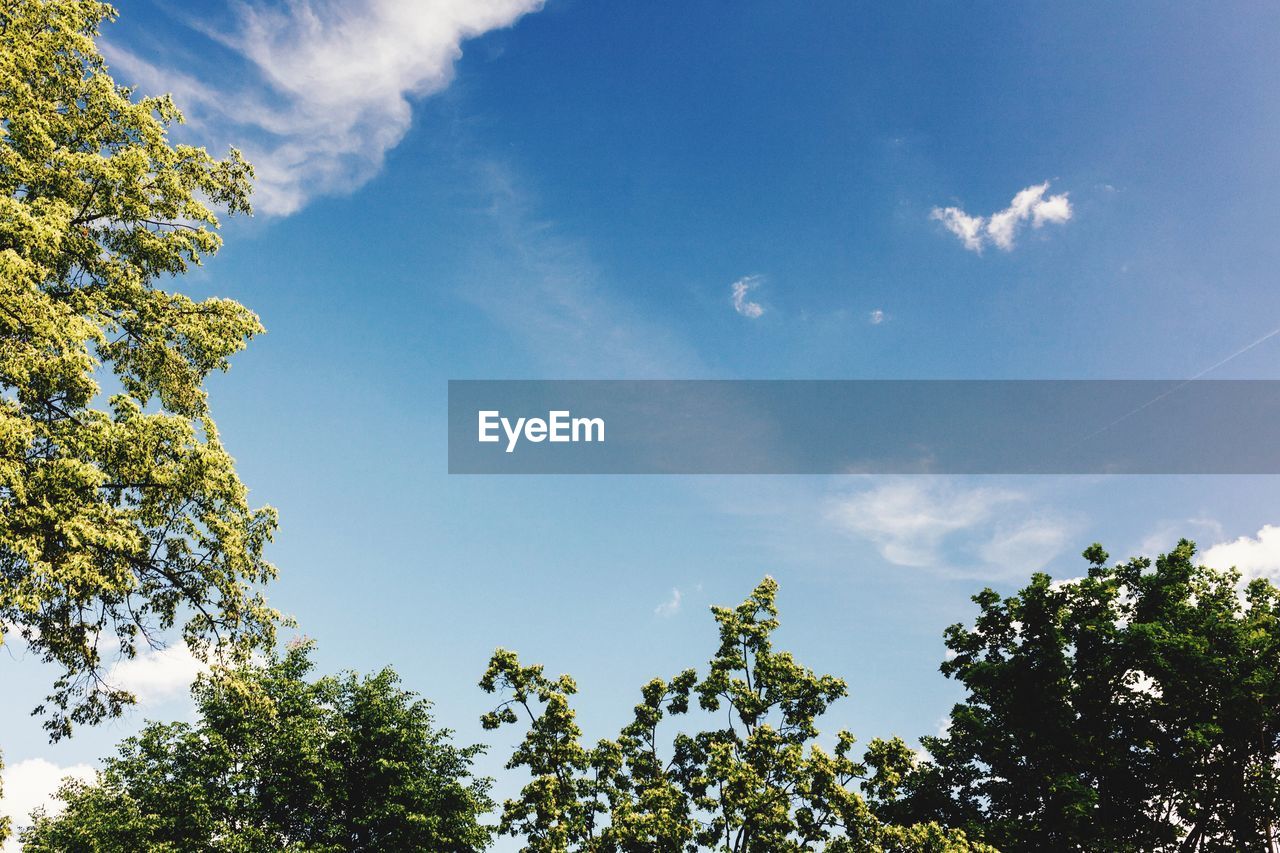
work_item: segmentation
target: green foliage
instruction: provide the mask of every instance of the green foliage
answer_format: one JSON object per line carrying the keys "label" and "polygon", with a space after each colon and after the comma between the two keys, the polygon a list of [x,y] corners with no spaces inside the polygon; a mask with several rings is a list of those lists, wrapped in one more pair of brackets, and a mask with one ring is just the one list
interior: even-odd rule
{"label": "green foliage", "polygon": [[[9,817],[5,815],[0,815],[0,845],[3,845],[7,839],[11,831],[11,822]],[[3,785],[0,783],[0,802],[3,802]],[[3,757],[0,753],[0,771],[3,771]]]}
{"label": "green foliage", "polygon": [[1007,850],[1161,851],[1166,850],[1234,851],[1271,849],[1280,835],[1280,591],[1265,580],[1254,580],[1242,594],[1239,575],[1194,565],[1194,545],[1186,540],[1154,563],[1143,557],[1107,568],[1108,555],[1097,544],[1086,551],[1088,577],[1060,584],[1039,573],[1019,594],[1004,599],[988,588],[974,598],[981,611],[973,627],[954,625],[946,633],[954,657],[941,670],[966,685],[969,697],[953,709],[947,736],[923,739],[934,760],[910,774],[900,797],[880,808],[885,817],[941,820]]}
{"label": "green foliage", "polygon": [[[5,0],[0,5],[0,393],[0,632],[19,633],[40,656],[64,669],[42,711],[53,738],[69,735],[74,723],[90,723],[120,712],[134,697],[103,684],[100,646],[118,647],[126,657],[177,624],[195,653],[206,656],[212,645],[237,650],[271,641],[276,618],[255,588],[275,574],[261,554],[276,525],[274,510],[253,510],[210,418],[202,383],[262,328],[256,315],[231,299],[196,300],[156,286],[216,252],[220,244],[213,207],[248,213],[251,170],[236,151],[217,161],[200,148],[170,144],[167,129],[182,117],[168,97],[138,98],[112,80],[95,46],[99,25],[115,14],[109,5],[88,0]],[[103,406],[101,380],[119,389]]]}
{"label": "green foliage", "polygon": [[433,727],[427,702],[398,687],[399,679],[389,668],[363,679],[351,674],[308,681],[310,645],[298,644],[264,666],[245,666],[203,677],[193,689],[200,717],[199,723],[149,723],[139,735],[126,739],[93,784],[70,782],[60,791],[66,810],[56,818],[40,816],[21,837],[26,851],[183,851],[296,851],[403,850],[464,851],[485,847],[489,834],[478,818],[491,807],[487,781],[471,777],[471,765],[479,747],[456,748],[448,742],[451,732]]}
{"label": "green foliage", "polygon": [[[569,702],[577,687],[570,677],[547,678],[541,666],[522,666],[514,652],[497,650],[479,686],[507,698],[481,721],[487,729],[527,721],[528,731],[506,766],[527,769],[532,778],[516,798],[505,802],[498,833],[522,837],[529,851],[690,851],[708,849],[746,853],[815,850],[849,853],[856,851],[984,851],[992,849],[967,841],[963,833],[927,824],[897,827],[877,819],[867,801],[893,795],[915,758],[902,741],[873,741],[863,762],[852,759],[853,736],[841,731],[830,753],[817,744],[816,719],[847,692],[843,680],[816,674],[772,646],[771,634],[778,627],[775,582],[767,578],[736,608],[713,607],[721,641],[704,678],[689,669],[669,680],[655,679],[644,686],[632,720],[617,737],[586,748]],[[697,707],[724,725],[695,732],[677,731],[667,746],[657,731],[667,717],[687,715],[696,699]]]}

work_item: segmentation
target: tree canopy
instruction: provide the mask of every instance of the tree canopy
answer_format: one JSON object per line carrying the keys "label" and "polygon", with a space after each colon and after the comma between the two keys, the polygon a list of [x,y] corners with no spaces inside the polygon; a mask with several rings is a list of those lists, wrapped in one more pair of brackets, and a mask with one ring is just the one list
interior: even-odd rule
{"label": "tree canopy", "polygon": [[133,697],[103,681],[105,651],[132,657],[141,643],[157,643],[174,626],[197,654],[270,642],[276,617],[261,596],[259,584],[275,575],[262,552],[277,523],[274,510],[252,508],[211,417],[202,383],[263,328],[254,313],[229,298],[196,299],[160,287],[218,251],[216,209],[248,213],[252,169],[235,150],[219,161],[200,148],[171,142],[168,130],[183,117],[168,97],[141,97],[113,81],[95,44],[100,25],[115,14],[110,6],[90,0],[7,0],[0,8],[0,398],[0,639],[17,633],[44,659],[62,668],[44,710],[52,737],[66,736],[74,724],[117,714]]}
{"label": "tree canopy", "polygon": [[[0,815],[0,845],[5,843],[11,831],[11,819],[6,815]],[[3,755],[0,753],[0,771],[3,771]],[[0,784],[0,801],[3,801],[3,784]]]}
{"label": "tree canopy", "polygon": [[473,778],[470,767],[479,747],[457,748],[450,743],[450,731],[434,727],[427,702],[400,687],[397,675],[389,668],[363,678],[353,674],[309,680],[310,645],[302,642],[268,663],[202,677],[193,688],[199,722],[149,723],[139,735],[126,739],[93,783],[70,781],[59,792],[66,809],[55,818],[40,815],[21,836],[25,851],[240,851],[473,850],[486,846],[489,834],[478,820],[491,806],[487,780]]}
{"label": "tree canopy", "polygon": [[[533,779],[503,806],[498,833],[522,838],[526,850],[544,853],[567,851],[731,851],[735,853],[778,853],[782,851],[985,851],[990,849],[936,823],[897,825],[878,820],[868,803],[892,795],[915,759],[902,740],[873,740],[861,762],[853,757],[854,736],[841,730],[829,751],[818,744],[817,718],[847,691],[844,681],[829,675],[818,675],[773,646],[771,636],[777,627],[776,582],[767,577],[739,607],[713,607],[721,639],[704,676],[689,668],[669,680],[655,679],[644,686],[632,720],[616,738],[585,746],[569,702],[577,687],[570,676],[546,677],[542,665],[523,666],[514,652],[499,649],[493,656],[480,686],[504,700],[481,720],[486,728],[527,723],[527,732],[506,767],[527,770]],[[694,732],[692,720],[666,740],[658,734],[664,720],[689,714],[694,702],[712,727]]]}
{"label": "tree canopy", "polygon": [[1239,573],[1196,566],[1194,544],[1183,539],[1169,554],[1107,566],[1108,555],[1096,544],[1083,553],[1089,564],[1087,577],[1059,584],[1038,573],[1021,592],[1004,598],[988,588],[973,598],[981,610],[973,626],[953,625],[945,634],[953,656],[941,670],[963,684],[969,696],[952,710],[946,735],[922,739],[933,760],[912,772],[899,799],[880,810],[887,819],[938,819],[1008,851],[1067,850],[1112,851],[1218,851],[1273,850],[1280,841],[1280,589],[1260,578],[1242,588]]}
{"label": "tree canopy", "polygon": [[[817,722],[847,691],[842,679],[815,673],[775,646],[777,584],[767,578],[739,606],[712,608],[720,638],[707,666],[648,682],[618,736],[587,744],[571,704],[578,685],[499,648],[479,684],[499,701],[481,720],[485,728],[520,727],[524,733],[505,766],[529,775],[521,790],[503,803],[495,830],[535,853],[714,850],[741,853],[826,850],[830,853],[1008,851],[1272,851],[1280,837],[1280,592],[1266,579],[1241,586],[1239,573],[1196,566],[1194,545],[1183,540],[1170,554],[1111,565],[1099,545],[1087,549],[1088,575],[1059,583],[1040,573],[1015,595],[981,591],[975,622],[946,629],[950,656],[941,669],[966,688],[944,735],[922,738],[924,756],[897,738],[872,740],[858,757],[849,731],[824,738]],[[394,672],[308,680],[310,645],[302,643],[263,664],[214,669],[194,686],[199,722],[152,724],[122,744],[94,783],[66,782],[61,816],[40,816],[21,838],[28,851],[474,849],[488,845],[489,781],[471,775],[477,747],[456,748],[431,722],[426,703],[398,687]]]}

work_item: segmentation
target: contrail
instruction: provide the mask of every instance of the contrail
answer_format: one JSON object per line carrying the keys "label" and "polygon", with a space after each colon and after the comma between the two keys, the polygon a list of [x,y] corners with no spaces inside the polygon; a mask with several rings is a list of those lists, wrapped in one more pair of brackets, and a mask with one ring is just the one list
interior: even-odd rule
{"label": "contrail", "polygon": [[1191,382],[1195,381],[1261,344],[1280,333],[1280,327],[1277,327],[1256,340],[1201,371],[1188,379],[1184,380],[1168,390],[1077,441],[1072,447],[1076,447],[1086,442],[1172,394]]}
{"label": "contrail", "polygon": [[1188,382],[1199,378],[1223,365],[1280,333],[1280,327],[1277,327],[1263,336],[1192,377]]}

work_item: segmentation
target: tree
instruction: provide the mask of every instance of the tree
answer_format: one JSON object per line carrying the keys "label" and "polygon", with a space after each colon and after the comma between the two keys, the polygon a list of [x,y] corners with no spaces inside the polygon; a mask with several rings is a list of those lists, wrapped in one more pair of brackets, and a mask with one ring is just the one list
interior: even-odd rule
{"label": "tree", "polygon": [[[6,815],[0,815],[0,846],[5,843],[11,831],[11,823],[10,818]],[[3,802],[3,785],[0,783],[0,802]],[[3,756],[0,754],[0,771],[3,771]]]}
{"label": "tree", "polygon": [[[892,796],[915,759],[902,740],[873,741],[863,762],[852,759],[853,736],[841,731],[830,753],[817,744],[816,719],[847,690],[843,681],[802,667],[789,653],[773,650],[771,635],[777,627],[776,583],[767,577],[738,608],[712,608],[720,629],[720,644],[704,677],[689,669],[669,680],[655,679],[644,686],[632,720],[617,737],[586,748],[569,702],[577,688],[571,677],[548,678],[540,666],[522,666],[513,651],[495,651],[480,686],[506,698],[481,720],[486,729],[528,721],[528,732],[508,763],[508,769],[526,768],[533,777],[516,798],[504,803],[498,833],[525,838],[526,850],[548,853],[566,851],[691,851],[703,849],[751,853],[810,850],[849,851],[983,851],[992,849],[968,842],[963,832],[942,829],[938,824],[892,825],[876,819],[864,795],[874,800]],[[660,744],[659,726],[667,717],[689,714],[692,701],[724,725],[696,732],[677,731],[667,747]]]}
{"label": "tree", "polygon": [[141,643],[158,644],[175,624],[197,655],[271,643],[276,617],[257,590],[275,574],[262,552],[277,523],[273,509],[253,510],[210,416],[203,381],[263,328],[254,313],[228,298],[196,300],[157,286],[215,253],[220,244],[214,208],[248,213],[251,169],[236,150],[218,161],[200,148],[170,143],[167,130],[182,117],[168,97],[138,97],[112,80],[95,44],[100,24],[116,14],[109,5],[91,0],[6,0],[0,7],[0,319],[0,635],[18,633],[42,658],[63,670],[42,710],[53,739],[69,734],[73,723],[90,723],[118,713],[134,697],[103,682],[104,648],[132,657]]}
{"label": "tree", "polygon": [[941,670],[966,686],[968,697],[953,709],[947,735],[923,740],[933,759],[912,772],[898,796],[879,809],[885,819],[941,820],[1006,850],[1213,851],[1273,850],[1280,841],[1280,590],[1265,580],[1255,580],[1242,590],[1239,573],[1196,566],[1194,544],[1185,540],[1154,563],[1143,557],[1107,568],[1108,555],[1096,544],[1083,553],[1089,564],[1088,577],[1060,584],[1039,573],[1019,594],[1004,598],[988,588],[973,598],[981,610],[973,626],[953,625],[945,635],[953,656]]}
{"label": "tree", "polygon": [[479,747],[457,748],[450,743],[450,731],[433,727],[428,703],[398,686],[399,679],[390,668],[364,678],[351,674],[308,681],[310,644],[300,643],[269,663],[201,677],[193,689],[200,722],[149,723],[139,735],[124,740],[94,783],[69,782],[59,791],[66,808],[56,819],[41,814],[21,837],[26,851],[231,851],[474,850],[487,845],[488,831],[478,820],[491,807],[487,780],[473,778],[470,767]]}

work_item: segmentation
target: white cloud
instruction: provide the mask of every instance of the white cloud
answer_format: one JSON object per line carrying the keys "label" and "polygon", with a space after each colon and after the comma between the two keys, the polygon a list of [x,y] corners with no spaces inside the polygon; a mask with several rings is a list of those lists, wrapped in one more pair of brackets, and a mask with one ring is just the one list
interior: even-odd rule
{"label": "white cloud", "polygon": [[1067,531],[1061,523],[1049,519],[1033,518],[1018,524],[998,527],[991,537],[978,551],[985,562],[1029,574],[1042,569],[1067,545]]}
{"label": "white cloud", "polygon": [[178,643],[159,650],[145,650],[133,658],[124,659],[115,664],[107,674],[106,681],[113,686],[133,693],[141,704],[163,701],[186,693],[198,674],[206,670],[206,665],[194,657],[185,644]]}
{"label": "white cloud", "polygon": [[1054,224],[1063,224],[1072,218],[1072,209],[1067,194],[1059,194],[1036,202],[1032,208],[1032,228],[1038,228],[1047,223]]}
{"label": "white cloud", "polygon": [[1008,207],[987,217],[971,215],[959,207],[933,208],[929,217],[941,222],[946,229],[958,237],[966,249],[980,253],[988,241],[1004,251],[1012,251],[1018,233],[1027,221],[1034,228],[1040,228],[1046,224],[1062,224],[1072,219],[1073,211],[1066,193],[1045,197],[1050,184],[1046,182],[1026,188],[1016,194]]}
{"label": "white cloud", "polygon": [[1204,565],[1223,570],[1233,567],[1239,570],[1246,581],[1256,578],[1268,578],[1274,581],[1280,581],[1280,526],[1266,525],[1258,531],[1256,538],[1243,536],[1231,541],[1215,545],[1204,552],[1202,559]]}
{"label": "white cloud", "polygon": [[873,325],[880,325],[888,318],[883,310],[877,309],[870,312],[868,316],[868,322]]}
{"label": "white cloud", "polygon": [[931,212],[931,218],[941,222],[950,232],[959,237],[966,248],[980,253],[983,246],[983,232],[984,218],[980,216],[970,216],[961,209],[956,207],[939,208],[935,207]]}
{"label": "white cloud", "polygon": [[93,780],[95,773],[94,768],[86,764],[78,764],[62,767],[40,757],[20,761],[6,767],[0,775],[3,786],[3,797],[0,801],[0,812],[11,818],[14,831],[2,849],[4,853],[17,853],[20,849],[16,831],[29,824],[30,812],[43,805],[50,815],[60,812],[60,804],[53,796],[65,777],[71,776],[86,781]]}
{"label": "white cloud", "polygon": [[829,503],[828,516],[840,529],[871,542],[884,559],[896,565],[940,570],[958,576],[988,578],[1024,578],[1031,572],[1040,570],[1062,552],[1070,536],[1066,523],[1031,506],[1027,493],[991,486],[964,486],[948,478],[908,477],[886,479],[858,492],[842,495]]}
{"label": "white cloud", "polygon": [[744,277],[733,283],[731,287],[732,291],[732,303],[735,311],[742,316],[752,319],[759,318],[764,312],[763,306],[746,298],[749,291],[758,287],[762,277],[753,275]]}
{"label": "white cloud", "polygon": [[[243,61],[249,82],[221,87],[200,83],[172,68],[163,67],[118,46],[106,45],[104,52],[123,80],[155,92],[170,91],[198,126],[198,135],[212,149],[235,143],[255,165],[258,174],[256,204],[261,211],[289,215],[317,195],[353,191],[379,172],[385,153],[398,144],[411,124],[413,100],[437,93],[449,86],[464,41],[514,24],[521,16],[541,9],[544,0],[357,0],[296,0],[276,6],[257,0],[236,5],[236,19],[225,32],[204,28],[206,34]],[[239,75],[224,71],[206,79],[233,80]]]}
{"label": "white cloud", "polygon": [[669,599],[661,603],[655,608],[654,613],[659,616],[666,617],[671,617],[678,613],[681,609],[683,596],[681,590],[677,588],[673,588]]}
{"label": "white cloud", "polygon": [[1225,534],[1222,525],[1212,518],[1186,518],[1175,521],[1161,522],[1140,541],[1136,551],[1138,555],[1154,558],[1171,550],[1182,537],[1191,538],[1198,542],[1213,541],[1220,540]]}
{"label": "white cloud", "polygon": [[844,529],[872,541],[886,561],[905,566],[930,566],[941,561],[940,549],[947,536],[989,521],[997,508],[1019,499],[1017,494],[1003,490],[983,487],[967,489],[954,486],[943,480],[911,478],[884,482],[864,491],[845,496],[835,502],[831,509],[831,517]]}

